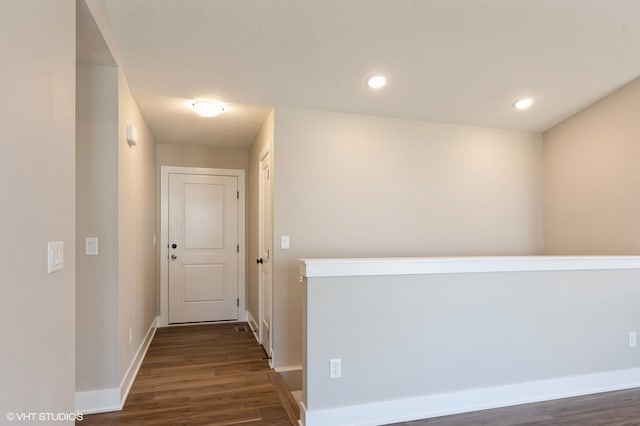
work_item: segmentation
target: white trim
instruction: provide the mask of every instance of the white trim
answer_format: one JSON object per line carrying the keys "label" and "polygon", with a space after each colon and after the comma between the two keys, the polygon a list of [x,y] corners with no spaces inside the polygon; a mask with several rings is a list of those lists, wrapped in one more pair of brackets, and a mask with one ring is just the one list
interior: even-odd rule
{"label": "white trim", "polygon": [[516,257],[460,257],[404,258],[300,259],[300,274],[305,277],[372,276],[459,273],[534,271],[585,270],[630,269],[640,269],[640,256],[520,256]]}
{"label": "white trim", "polygon": [[238,203],[238,240],[240,247],[238,258],[238,296],[239,300],[238,315],[238,321],[246,321],[246,240],[245,235],[246,219],[245,206],[246,200],[245,169],[224,169],[168,166],[161,166],[160,223],[160,319],[158,326],[168,326],[168,248],[168,179],[170,173],[192,174],[222,176],[233,176],[238,178],[238,189],[240,196]]}
{"label": "white trim", "polygon": [[119,388],[108,388],[110,389],[105,389],[90,391],[75,392],[75,411],[79,413],[87,414],[102,413],[115,411],[119,411],[122,409]]}
{"label": "white trim", "polygon": [[247,321],[255,338],[258,344],[259,343],[260,345],[260,341],[258,333],[259,332],[259,328],[258,324],[255,319],[252,315],[250,311],[247,310],[246,314],[247,318]]}
{"label": "white trim", "polygon": [[225,320],[221,321],[207,321],[187,323],[180,323],[170,324],[166,326],[167,328],[184,327],[199,326],[204,325],[227,324],[234,324],[245,323],[247,320]]}
{"label": "white trim", "polygon": [[300,403],[301,413],[300,424],[304,426],[359,426],[376,425],[409,421],[522,404],[640,387],[640,368],[630,369],[576,376],[572,376],[511,385],[469,390],[444,394],[428,395],[356,405],[308,410],[304,403]]}
{"label": "white trim", "polygon": [[299,401],[300,414],[300,418],[298,422],[298,426],[306,426],[305,422],[306,420],[307,415],[307,411],[306,406],[303,401]]}
{"label": "white trim", "polygon": [[291,365],[289,366],[283,366],[274,368],[275,371],[279,373],[283,372],[302,371],[304,366],[300,365]]}
{"label": "white trim", "polygon": [[160,317],[155,317],[148,330],[128,368],[122,380],[120,385],[121,403],[121,407],[123,407],[130,390],[148,349],[157,329],[157,325]]}
{"label": "white trim", "polygon": [[75,392],[75,411],[85,414],[102,413],[122,410],[127,397],[155,333],[159,321],[159,317],[155,317],[138,349],[121,382],[119,388],[112,388],[90,391]]}

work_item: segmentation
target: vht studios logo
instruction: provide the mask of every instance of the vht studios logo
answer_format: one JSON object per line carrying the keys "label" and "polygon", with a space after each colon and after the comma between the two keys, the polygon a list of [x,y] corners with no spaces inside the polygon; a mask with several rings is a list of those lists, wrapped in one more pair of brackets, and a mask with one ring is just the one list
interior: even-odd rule
{"label": "vht studios logo", "polygon": [[8,412],[5,419],[11,422],[16,421],[18,422],[23,421],[83,421],[83,414],[73,412],[69,413],[39,412]]}

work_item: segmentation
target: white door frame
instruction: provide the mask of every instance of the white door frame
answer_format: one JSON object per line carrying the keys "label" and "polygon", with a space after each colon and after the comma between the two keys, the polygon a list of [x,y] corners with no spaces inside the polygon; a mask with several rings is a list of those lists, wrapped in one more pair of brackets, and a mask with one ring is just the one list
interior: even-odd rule
{"label": "white door frame", "polygon": [[[262,202],[263,194],[262,170],[260,166],[265,158],[269,156],[269,169],[272,173],[271,144],[270,142],[260,153],[258,158],[259,170],[259,179],[258,183],[259,187],[258,218],[258,258],[262,256],[261,250],[263,249],[264,242],[263,240],[264,232],[262,220],[264,206]],[[271,209],[270,217],[273,222],[267,225],[271,227],[271,247],[269,247],[271,255],[269,261],[271,284],[271,301],[270,324],[269,347],[271,359],[269,361],[270,366],[274,366],[273,333],[273,296],[274,292],[273,279],[274,270],[272,260],[274,256],[273,215],[273,191],[272,180],[269,181],[270,189],[269,194],[271,198],[269,205]],[[264,305],[264,283],[261,265],[258,272],[259,294],[258,331],[260,344],[264,345],[263,307]]]}
{"label": "white door frame", "polygon": [[246,269],[245,226],[246,222],[245,211],[245,170],[239,169],[223,169],[165,166],[161,166],[160,219],[160,305],[159,326],[169,326],[168,319],[168,308],[169,304],[168,293],[168,258],[169,254],[168,245],[169,187],[168,183],[170,174],[212,175],[217,176],[232,176],[237,177],[239,194],[238,207],[238,241],[240,246],[238,256],[238,296],[239,300],[238,321],[246,321],[247,317],[246,310],[246,284],[245,273]]}

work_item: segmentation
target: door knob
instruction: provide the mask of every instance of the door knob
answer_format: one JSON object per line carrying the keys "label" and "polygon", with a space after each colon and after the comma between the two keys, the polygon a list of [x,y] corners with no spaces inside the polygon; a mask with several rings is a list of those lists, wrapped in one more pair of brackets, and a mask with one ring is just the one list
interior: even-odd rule
{"label": "door knob", "polygon": [[171,258],[173,260],[177,259],[177,257],[174,253],[173,255],[172,253]]}
{"label": "door knob", "polygon": [[263,260],[264,259],[260,258],[256,260],[257,264],[263,264]]}

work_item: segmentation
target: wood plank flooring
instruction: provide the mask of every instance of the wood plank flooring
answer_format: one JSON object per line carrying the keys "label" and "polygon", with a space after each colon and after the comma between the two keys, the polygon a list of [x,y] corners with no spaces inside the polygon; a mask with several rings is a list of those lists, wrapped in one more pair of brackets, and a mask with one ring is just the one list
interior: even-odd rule
{"label": "wood plank flooring", "polygon": [[85,416],[83,421],[76,424],[83,426],[98,425],[245,425],[253,426],[297,424],[299,413],[297,406],[290,406],[291,396],[278,374],[270,370],[263,351],[250,332],[237,332],[236,328],[247,324],[230,323],[223,324],[162,328],[157,330],[124,407],[123,411]]}
{"label": "wood plank flooring", "polygon": [[511,426],[531,425],[582,426],[600,425],[605,426],[640,426],[640,390],[634,389],[557,400],[468,413],[395,424],[395,426]]}
{"label": "wood plank flooring", "polygon": [[[236,332],[236,328],[246,324],[222,324],[164,328],[158,329],[132,388],[123,411],[85,416],[77,425],[230,425],[269,426],[296,425],[299,417],[298,408],[281,376],[269,369],[262,350],[250,332]],[[395,426],[511,426],[534,425],[583,426],[592,425],[615,426],[640,426],[640,389],[634,389],[469,413],[396,424]]]}

